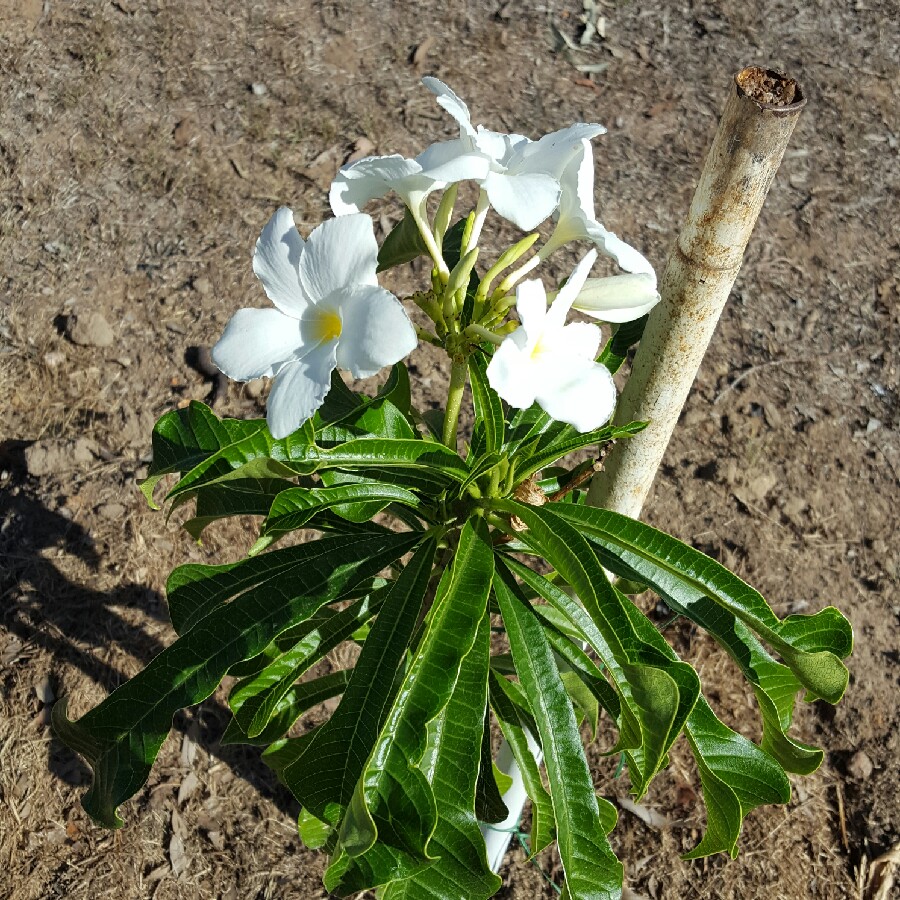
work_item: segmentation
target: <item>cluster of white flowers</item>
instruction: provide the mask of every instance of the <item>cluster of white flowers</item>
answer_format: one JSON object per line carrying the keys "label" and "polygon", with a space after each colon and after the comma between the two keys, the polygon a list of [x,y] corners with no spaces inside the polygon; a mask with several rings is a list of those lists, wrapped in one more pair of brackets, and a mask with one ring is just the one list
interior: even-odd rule
{"label": "cluster of white flowers", "polygon": [[[222,371],[235,380],[275,377],[266,412],[269,428],[276,439],[288,436],[323,404],[336,366],[362,379],[406,357],[417,345],[416,332],[398,299],[378,285],[376,274],[378,250],[370,217],[359,212],[367,202],[393,191],[405,202],[438,269],[447,272],[425,210],[428,195],[464,180],[479,184],[480,196],[465,250],[475,247],[489,208],[528,232],[553,215],[556,224],[548,241],[516,274],[517,281],[563,244],[585,240],[595,246],[577,267],[548,310],[543,284],[537,280],[519,281],[515,297],[520,325],[500,343],[487,370],[490,384],[512,407],[525,408],[536,402],[552,416],[584,432],[600,426],[612,415],[616,394],[610,371],[596,361],[602,335],[596,325],[564,322],[572,307],[605,322],[620,323],[643,316],[658,300],[655,273],[645,257],[598,223],[594,210],[594,177],[591,138],[606,132],[601,125],[579,123],[536,140],[472,126],[468,108],[453,91],[433,77],[423,82],[460,126],[460,137],[431,145],[414,160],[397,155],[361,159],[341,169],[331,186],[330,201],[335,217],[314,229],[305,242],[298,233],[291,210],[283,207],[274,214],[257,242],[252,266],[274,308],[238,310],[213,349],[213,359]],[[612,257],[627,274],[588,280],[598,250]]]}

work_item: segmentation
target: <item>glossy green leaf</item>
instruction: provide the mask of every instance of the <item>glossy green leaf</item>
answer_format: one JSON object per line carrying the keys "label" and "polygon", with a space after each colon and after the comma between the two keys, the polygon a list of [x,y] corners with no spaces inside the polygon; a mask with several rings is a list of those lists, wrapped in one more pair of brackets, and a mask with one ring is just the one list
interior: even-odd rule
{"label": "glossy green leaf", "polygon": [[[186,473],[203,465],[229,447],[237,447],[234,453],[213,463],[214,475],[224,475],[262,455],[261,448],[276,445],[278,458],[287,458],[298,446],[312,443],[313,429],[306,423],[294,434],[279,442],[274,442],[266,427],[265,420],[251,420],[219,419],[206,405],[193,400],[187,408],[168,412],[157,421],[152,434],[153,459],[148,476],[140,486],[152,508],[158,508],[153,499],[153,489],[164,475],[174,473]],[[247,477],[283,476],[285,471],[266,472],[246,472]],[[252,454],[247,448],[254,448]]]}
{"label": "glossy green leaf", "polygon": [[469,473],[464,461],[453,451],[443,445],[418,439],[359,438],[340,443],[329,449],[310,444],[291,443],[288,454],[266,431],[259,431],[210,455],[186,474],[169,492],[168,499],[174,499],[184,492],[192,492],[206,484],[214,484],[233,478],[246,476],[260,467],[268,474],[309,474],[325,468],[361,469],[372,478],[393,483],[399,480],[412,487],[439,489],[455,481],[463,481]]}
{"label": "glossy green leaf", "polygon": [[315,627],[299,635],[293,645],[281,653],[259,672],[236,683],[229,694],[229,705],[234,715],[236,724],[248,738],[255,738],[263,732],[283,698],[295,683],[306,671],[352,635],[358,628],[381,608],[380,603],[373,608],[365,597],[353,603],[345,610],[335,612]]}
{"label": "glossy green leaf", "polygon": [[505,424],[502,405],[499,397],[489,384],[487,378],[487,360],[481,353],[474,353],[469,358],[469,370],[475,417],[473,441],[473,454],[490,454],[500,450],[504,442],[505,434]]}
{"label": "glossy green leaf", "polygon": [[199,541],[203,530],[210,524],[223,518],[241,515],[267,515],[272,503],[279,493],[294,487],[296,483],[282,478],[244,478],[212,485],[197,492],[195,514],[183,526],[194,539]]}
{"label": "glossy green leaf", "polygon": [[[489,716],[486,710],[482,733],[479,768],[475,799],[475,815],[480,822],[495,823],[504,821],[509,815],[509,811],[502,799],[502,791],[495,776],[500,774],[493,760],[491,749],[491,733]],[[511,784],[511,779],[506,775],[502,776]]]}
{"label": "glossy green leaf", "polygon": [[333,830],[331,826],[315,817],[305,809],[301,809],[298,819],[298,833],[305,846],[309,849],[315,850],[323,848],[327,843]]}
{"label": "glossy green leaf", "polygon": [[[698,766],[707,810],[707,829],[704,838],[686,858],[697,858],[726,850],[733,858],[737,853],[737,843],[743,819],[749,812],[760,805],[786,803],[790,796],[790,785],[784,770],[775,759],[753,743],[724,725],[715,715],[702,695],[689,716],[684,730]],[[677,658],[675,653],[652,623],[632,603],[625,603],[625,608],[636,630],[644,640],[672,659]]]}
{"label": "glossy green leaf", "polygon": [[623,870],[610,847],[601,823],[599,807],[574,714],[541,624],[525,601],[519,598],[515,587],[499,576],[493,586],[501,609],[517,671],[534,713],[543,750],[557,827],[557,843],[569,894],[584,900],[618,900],[621,894]]}
{"label": "glossy green leaf", "polygon": [[794,616],[789,622],[781,622],[759,593],[717,562],[670,536],[637,521],[608,510],[558,504],[555,511],[586,533],[610,554],[619,558],[645,582],[663,595],[677,594],[684,614],[692,618],[691,609],[693,603],[707,597],[746,625],[777,651],[811,695],[836,704],[847,686],[848,672],[841,660],[852,650],[852,632],[846,619],[836,610],[830,608],[812,616]]}
{"label": "glossy green leaf", "polygon": [[[95,820],[111,828],[122,824],[116,808],[141,788],[170,728],[174,712],[208,698],[232,665],[259,654],[279,633],[301,621],[358,582],[373,575],[409,549],[415,539],[406,534],[380,537],[328,539],[279,551],[278,564],[262,569],[258,560],[207,569],[208,579],[194,578],[192,589],[209,590],[216,599],[195,626],[155,657],[147,667],[74,723],[67,718],[65,699],[53,708],[53,726],[58,738],[87,758],[93,773],[92,784],[82,801],[86,810]],[[244,576],[243,569],[251,569],[253,577]]]}
{"label": "glossy green leaf", "polygon": [[[449,703],[464,659],[472,648],[485,611],[493,572],[493,555],[487,531],[479,518],[464,525],[451,567],[445,571],[423,635],[387,719],[369,757],[340,828],[337,849],[325,877],[326,888],[344,895],[413,875],[435,862],[426,849],[437,825],[437,805],[431,785],[421,767],[428,747],[429,724],[438,718]],[[475,718],[480,729],[483,709]]]}
{"label": "glossy green leaf", "polygon": [[614,375],[624,362],[630,349],[640,341],[649,317],[645,315],[633,321],[614,326],[612,335],[606,344],[597,361],[607,367]]}
{"label": "glossy green leaf", "polygon": [[606,443],[610,441],[630,438],[645,428],[647,423],[633,422],[623,426],[607,425],[590,432],[580,433],[570,426],[566,426],[549,443],[538,445],[531,454],[520,453],[515,456],[516,481],[520,481],[553,464],[566,455],[586,447]]}
{"label": "glossy green leaf", "polygon": [[417,495],[400,487],[376,483],[349,483],[332,487],[316,488],[295,487],[281,492],[275,499],[261,528],[261,539],[276,539],[280,536],[304,527],[318,512],[344,504],[376,502],[386,505],[391,502],[403,504],[413,509],[419,508],[421,502]]}
{"label": "glossy green leaf", "polygon": [[495,893],[503,882],[488,868],[485,845],[475,814],[480,755],[478,751],[484,728],[484,717],[479,721],[478,712],[486,710],[490,644],[489,620],[485,613],[472,648],[464,659],[449,702],[440,715],[429,723],[428,745],[421,766],[432,788],[437,808],[436,828],[427,845],[427,852],[436,858],[436,863],[407,879],[391,883],[384,892],[384,900],[458,900],[485,900]]}
{"label": "glossy green leaf", "polygon": [[225,731],[221,740],[221,744],[247,744],[265,746],[282,739],[287,732],[303,714],[319,704],[342,694],[345,690],[351,674],[348,670],[339,670],[313,679],[295,683],[282,694],[270,713],[264,727],[253,736],[247,735],[241,728],[236,719],[232,719]]}
{"label": "glossy green leaf", "polygon": [[320,818],[334,815],[334,807],[346,808],[383,725],[394,696],[393,690],[396,673],[402,669],[407,648],[417,622],[432,570],[435,550],[435,541],[429,538],[415,553],[387,594],[353,671],[352,677],[341,703],[327,723],[320,727],[301,755],[282,770],[281,778],[304,808]]}
{"label": "glossy green leaf", "polygon": [[379,250],[377,271],[382,272],[394,267],[407,263],[423,255],[427,255],[428,251],[417,224],[408,209],[404,209],[403,217],[386,236]]}
{"label": "glossy green leaf", "polygon": [[547,847],[556,837],[556,825],[552,800],[543,783],[539,768],[529,743],[529,733],[536,749],[536,740],[533,735],[537,729],[529,708],[528,716],[522,715],[520,706],[513,702],[505,689],[510,683],[495,672],[491,672],[490,683],[490,703],[509,749],[515,759],[527,794],[532,804],[531,829],[529,848],[532,857]]}
{"label": "glossy green leaf", "polygon": [[[630,708],[640,725],[641,745],[626,752],[634,791],[641,796],[658,770],[665,764],[666,753],[680,731],[699,693],[699,678],[688,664],[671,660],[640,638],[634,629],[621,599],[614,591],[589,544],[579,532],[547,506],[537,508],[506,501],[501,507],[523,519],[529,529],[520,535],[523,542],[540,552],[573,588],[605,641],[595,649],[609,671],[626,706]],[[553,504],[553,508],[569,508],[564,504]],[[567,612],[558,599],[555,605]],[[535,586],[546,590],[538,581]]]}

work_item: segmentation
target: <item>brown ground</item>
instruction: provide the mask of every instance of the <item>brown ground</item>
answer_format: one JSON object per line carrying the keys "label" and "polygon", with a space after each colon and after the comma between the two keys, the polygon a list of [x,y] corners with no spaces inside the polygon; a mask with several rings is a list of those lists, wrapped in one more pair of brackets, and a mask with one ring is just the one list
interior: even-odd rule
{"label": "brown ground", "polygon": [[[159,414],[211,389],[186,358],[186,348],[212,343],[234,309],[265,302],[248,266],[253,243],[275,206],[287,202],[306,231],[327,214],[325,186],[362,137],[382,153],[413,153],[452,128],[416,78],[425,71],[442,76],[468,100],[477,120],[534,135],[580,120],[603,120],[611,132],[597,143],[603,221],[661,262],[690,198],[731,74],[747,62],[774,65],[801,79],[809,100],[747,254],[746,263],[657,482],[646,519],[715,555],[765,592],[780,615],[836,604],[852,618],[857,636],[850,690],[838,710],[817,704],[799,712],[797,735],[828,749],[822,770],[796,784],[791,804],[751,815],[738,860],[679,861],[703,820],[692,796],[698,780],[679,752],[644,802],[670,822],[658,831],[624,811],[614,841],[634,892],[650,898],[876,897],[867,865],[900,838],[898,674],[898,475],[900,471],[897,242],[898,5],[891,3],[602,3],[607,35],[581,52],[565,48],[559,34],[578,43],[580,1],[490,3],[176,0],[0,0],[0,316],[2,632],[0,636],[0,896],[23,898],[320,898],[321,858],[302,849],[294,832],[292,803],[253,752],[220,747],[222,696],[180,716],[146,790],[126,806],[127,827],[115,835],[93,828],[77,803],[87,771],[48,733],[47,704],[63,693],[79,715],[172,639],[160,593],[168,571],[181,561],[233,559],[248,538],[238,527],[219,529],[201,548],[143,503],[134,482],[147,468],[150,427]],[[756,716],[706,639],[677,627],[673,637],[693,653],[721,711],[752,733]],[[554,897],[553,889],[518,850],[505,871],[507,898]],[[419,397],[436,397],[445,382],[432,357],[418,351]],[[626,785],[598,755],[594,778],[605,796],[624,796]],[[257,414],[256,399],[232,385],[218,412]],[[111,327],[109,346],[90,318],[97,311]],[[546,853],[539,863],[552,876],[554,859]],[[575,66],[608,64],[599,74]]]}

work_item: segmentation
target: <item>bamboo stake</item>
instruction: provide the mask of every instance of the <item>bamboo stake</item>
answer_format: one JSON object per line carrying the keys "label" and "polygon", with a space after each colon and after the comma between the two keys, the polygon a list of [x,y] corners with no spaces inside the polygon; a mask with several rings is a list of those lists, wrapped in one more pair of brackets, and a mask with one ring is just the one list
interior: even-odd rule
{"label": "bamboo stake", "polygon": [[798,117],[806,102],[796,81],[773,71],[749,66],[736,75],[685,223],[669,255],[660,283],[661,302],[652,311],[616,411],[617,424],[636,420],[650,422],[646,429],[632,439],[619,442],[611,452],[602,472],[595,476],[588,495],[588,503],[638,517],[739,270],[747,244]]}
{"label": "bamboo stake", "polygon": [[[797,120],[806,102],[796,80],[771,70],[748,66],[736,75],[692,201],[687,220],[671,250],[660,283],[661,302],[652,311],[614,418],[620,424],[638,420],[650,423],[643,433],[615,445],[601,472],[594,476],[587,500],[592,505],[601,506],[638,518],[671,436],[739,270],[746,247]],[[497,763],[515,782],[504,797],[511,816],[498,826],[482,825],[489,863],[498,872],[526,798],[518,768],[504,741]],[[540,764],[540,747],[529,747]]]}

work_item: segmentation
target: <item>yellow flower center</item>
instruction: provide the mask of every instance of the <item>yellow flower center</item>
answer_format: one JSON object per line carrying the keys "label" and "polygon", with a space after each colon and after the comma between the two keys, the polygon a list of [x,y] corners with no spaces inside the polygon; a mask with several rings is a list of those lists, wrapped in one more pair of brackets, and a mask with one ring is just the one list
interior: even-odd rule
{"label": "yellow flower center", "polygon": [[325,342],[339,338],[342,332],[342,323],[340,315],[336,312],[331,310],[321,310],[317,316],[313,328],[315,338],[320,341]]}

